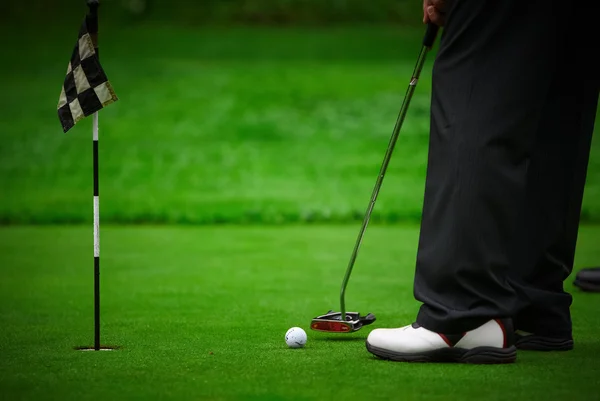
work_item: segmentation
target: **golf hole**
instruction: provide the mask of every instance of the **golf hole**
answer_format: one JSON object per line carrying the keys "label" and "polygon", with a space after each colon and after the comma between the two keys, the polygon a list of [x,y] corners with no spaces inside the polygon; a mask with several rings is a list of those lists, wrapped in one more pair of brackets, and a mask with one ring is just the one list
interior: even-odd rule
{"label": "golf hole", "polygon": [[75,347],[74,349],[80,351],[113,351],[119,349],[119,347],[109,346],[103,346],[96,350],[95,347],[83,346],[79,347]]}

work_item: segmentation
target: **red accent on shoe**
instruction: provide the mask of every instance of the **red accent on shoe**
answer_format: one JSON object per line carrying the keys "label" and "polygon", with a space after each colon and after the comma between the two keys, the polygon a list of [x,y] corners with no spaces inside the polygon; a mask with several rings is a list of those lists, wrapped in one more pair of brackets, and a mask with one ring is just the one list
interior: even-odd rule
{"label": "red accent on shoe", "polygon": [[504,325],[500,319],[494,319],[500,327],[503,333],[503,348],[506,348],[507,346],[507,335],[506,330]]}
{"label": "red accent on shoe", "polygon": [[444,334],[438,333],[438,334],[444,341],[445,342],[446,342],[449,347],[453,347],[452,343],[450,341]]}

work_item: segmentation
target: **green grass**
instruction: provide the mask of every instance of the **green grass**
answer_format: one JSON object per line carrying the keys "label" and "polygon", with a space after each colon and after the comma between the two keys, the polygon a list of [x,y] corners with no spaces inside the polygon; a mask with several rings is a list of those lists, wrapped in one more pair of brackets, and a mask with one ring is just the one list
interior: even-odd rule
{"label": "green grass", "polygon": [[[346,222],[362,218],[419,50],[423,29],[404,27],[289,28],[188,28],[157,24],[117,25],[108,20],[102,27],[100,43],[102,62],[121,100],[100,113],[100,183],[102,220],[114,223],[257,223],[324,221]],[[54,111],[80,20],[58,22],[42,32],[27,28],[24,35],[3,34],[1,46],[7,54],[19,54],[19,63],[3,63],[0,67],[0,82],[7,95],[0,98],[0,223],[55,223],[90,222],[92,185],[91,118],[80,123],[64,136]],[[374,213],[374,221],[418,221],[421,210],[427,152],[431,55],[423,72]],[[583,212],[585,221],[600,221],[600,146],[595,139]]]}
{"label": "green grass", "polygon": [[[282,337],[290,326],[307,328],[312,317],[338,305],[339,286],[358,227],[353,226],[267,227],[105,227],[102,231],[102,323],[103,343],[122,347],[115,352],[76,352],[73,347],[93,343],[91,231],[88,227],[16,227],[0,229],[0,395],[7,400],[285,400],[348,399],[457,400],[473,399],[578,400],[600,399],[598,388],[600,345],[598,339],[600,296],[578,292],[567,282],[575,297],[573,308],[576,349],[568,353],[520,353],[517,364],[506,366],[478,366],[392,363],[374,359],[365,351],[364,340],[371,328],[405,324],[414,318],[418,305],[412,297],[412,279],[419,228],[413,226],[370,227],[347,293],[350,309],[377,314],[377,323],[352,335],[333,336],[309,331],[306,349],[288,350]],[[597,245],[600,227],[582,227],[576,263],[577,268],[599,263],[600,251]]]}

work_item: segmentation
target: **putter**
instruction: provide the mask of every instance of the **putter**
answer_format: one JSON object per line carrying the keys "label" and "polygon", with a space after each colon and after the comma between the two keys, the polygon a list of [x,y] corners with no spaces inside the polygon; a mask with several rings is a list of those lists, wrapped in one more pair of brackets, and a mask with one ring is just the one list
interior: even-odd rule
{"label": "putter", "polygon": [[373,323],[376,319],[374,315],[370,313],[363,317],[357,312],[346,312],[345,297],[346,288],[352,271],[367,227],[390,160],[409,106],[428,53],[435,41],[439,27],[433,23],[429,23],[423,40],[423,44],[393,131],[368,207],[343,280],[340,297],[341,312],[330,311],[323,315],[315,317],[311,323],[311,330],[334,333],[351,333],[359,330],[364,326]]}

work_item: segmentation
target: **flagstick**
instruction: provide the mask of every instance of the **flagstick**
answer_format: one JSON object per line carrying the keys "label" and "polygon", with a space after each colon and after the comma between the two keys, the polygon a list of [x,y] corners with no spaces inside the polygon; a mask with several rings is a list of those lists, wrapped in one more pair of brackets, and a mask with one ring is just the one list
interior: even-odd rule
{"label": "flagstick", "polygon": [[[79,105],[74,109],[75,100],[85,100],[87,106],[97,110],[113,102],[118,100],[99,63],[98,38],[98,9],[100,0],[86,0],[89,10],[80,29],[79,38],[74,50],[59,99],[58,108],[58,115],[65,133],[77,123],[83,116],[88,117],[89,113],[85,112],[86,108]],[[93,141],[93,225],[94,269],[94,351],[115,349],[115,347],[109,347],[101,348],[100,333],[100,222],[99,199],[99,152],[98,139],[99,135],[98,111],[93,113],[92,137]],[[101,82],[94,82],[94,87],[90,87],[91,81],[87,74],[105,79]],[[92,64],[89,71],[85,71],[81,66],[83,60],[90,60]],[[75,349],[86,350],[92,350],[92,347],[78,347]],[[80,85],[86,79],[87,87]],[[75,71],[83,71],[83,77]],[[70,92],[69,99],[66,92]],[[94,50],[89,49],[91,44]],[[72,93],[74,88],[76,93]],[[83,98],[78,98],[83,94]]]}
{"label": "flagstick", "polygon": [[94,347],[96,351],[100,350],[100,265],[99,261],[100,253],[100,232],[99,209],[99,180],[98,157],[98,112],[93,113],[93,179],[94,183],[93,194],[94,232],[94,298],[95,320],[95,343]]}
{"label": "flagstick", "polygon": [[[93,180],[94,184],[93,191],[94,232],[94,339],[94,350],[100,351],[100,230],[99,197],[99,161],[98,138],[99,131],[98,122],[98,112],[93,113]],[[96,54],[99,60],[98,31],[98,14],[99,0],[85,0],[90,10],[95,31],[92,37]]]}

